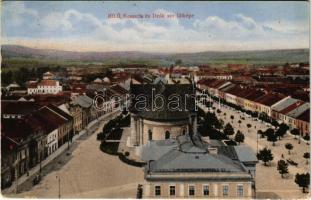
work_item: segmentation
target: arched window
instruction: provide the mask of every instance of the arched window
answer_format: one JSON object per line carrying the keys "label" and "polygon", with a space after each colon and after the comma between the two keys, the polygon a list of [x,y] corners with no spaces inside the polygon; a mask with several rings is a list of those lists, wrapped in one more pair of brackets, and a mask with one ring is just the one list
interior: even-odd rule
{"label": "arched window", "polygon": [[149,141],[152,140],[152,132],[149,128],[148,133],[148,139]]}
{"label": "arched window", "polygon": [[171,132],[167,131],[165,133],[165,139],[170,139],[170,133]]}

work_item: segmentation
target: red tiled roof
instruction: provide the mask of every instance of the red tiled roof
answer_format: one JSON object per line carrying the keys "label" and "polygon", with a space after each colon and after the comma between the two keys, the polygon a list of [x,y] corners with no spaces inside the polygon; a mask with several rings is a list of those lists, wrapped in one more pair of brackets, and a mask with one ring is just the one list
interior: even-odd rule
{"label": "red tiled roof", "polygon": [[31,115],[28,115],[26,118],[22,119],[3,119],[2,117],[1,121],[2,125],[1,136],[7,137],[14,141],[18,143],[26,139],[33,134],[36,134],[44,130],[43,124],[37,119]]}
{"label": "red tiled roof", "polygon": [[63,117],[56,113],[46,107],[43,107],[37,112],[36,113],[37,116],[42,119],[45,123],[44,123],[46,127],[48,133],[56,129],[60,126],[68,121],[65,117]]}
{"label": "red tiled roof", "polygon": [[38,104],[44,106],[42,105],[47,105],[52,104],[57,106],[70,101],[70,94],[62,93],[58,94],[46,94],[30,95]]}
{"label": "red tiled roof", "polygon": [[45,106],[48,108],[52,110],[58,114],[64,117],[68,120],[72,120],[73,118],[73,117],[59,108],[51,104],[52,105]]}
{"label": "red tiled roof", "polygon": [[38,82],[38,85],[43,86],[56,86],[57,81],[53,80],[41,80],[39,84]]}
{"label": "red tiled roof", "polygon": [[260,97],[264,95],[265,95],[265,93],[259,90],[250,90],[250,93],[245,96],[244,98],[248,99],[246,100],[254,101]]}
{"label": "red tiled roof", "polygon": [[30,88],[37,88],[37,83],[29,83],[27,87]]}
{"label": "red tiled roof", "polygon": [[275,94],[270,93],[260,97],[258,99],[254,100],[259,103],[267,106],[271,106],[281,100],[285,98],[286,96],[281,94],[273,93]]}
{"label": "red tiled roof", "polygon": [[244,96],[243,94],[247,92],[248,93],[246,90],[241,88],[241,86],[237,85],[235,86],[232,88],[231,88],[224,93],[228,93],[239,97],[243,97]]}
{"label": "red tiled roof", "polygon": [[21,114],[23,115],[28,114],[35,111],[39,109],[40,107],[37,103],[33,102],[25,101],[13,101],[7,100],[9,101],[3,100],[1,102],[1,110],[2,114]]}
{"label": "red tiled roof", "polygon": [[226,82],[228,81],[225,80],[215,80],[211,82],[207,85],[212,88],[217,88],[222,85]]}

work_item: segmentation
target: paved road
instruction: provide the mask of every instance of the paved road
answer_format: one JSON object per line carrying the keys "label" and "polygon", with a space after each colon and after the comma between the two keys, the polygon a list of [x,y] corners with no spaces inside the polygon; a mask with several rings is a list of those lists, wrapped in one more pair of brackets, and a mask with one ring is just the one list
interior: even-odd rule
{"label": "paved road", "polygon": [[101,152],[99,148],[100,142],[96,140],[96,135],[102,128],[106,120],[99,127],[94,134],[87,136],[78,141],[80,143],[73,151],[69,160],[61,167],[52,171],[44,177],[40,184],[34,187],[29,191],[16,195],[9,195],[12,197],[47,198],[58,198],[59,192],[59,186],[57,177],[61,177],[60,188],[61,198],[135,198],[136,196],[137,185],[143,181],[143,169],[127,165],[120,161],[118,157],[109,155]]}

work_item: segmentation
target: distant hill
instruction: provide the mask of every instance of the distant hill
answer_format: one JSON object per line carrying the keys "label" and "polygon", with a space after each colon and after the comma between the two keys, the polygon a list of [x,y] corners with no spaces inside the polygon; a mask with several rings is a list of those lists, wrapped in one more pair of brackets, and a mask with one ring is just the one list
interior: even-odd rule
{"label": "distant hill", "polygon": [[244,64],[242,63],[257,64],[283,64],[287,62],[291,63],[308,62],[309,60],[309,49],[281,50],[246,51],[219,52],[215,51],[211,51],[196,53],[182,53],[178,54],[160,53],[149,53],[134,51],[106,52],[81,52],[67,51],[43,49],[36,49],[23,46],[13,45],[2,45],[1,50],[1,54],[4,61],[9,63],[10,60],[19,60],[28,59],[39,61],[45,61],[54,62],[52,61],[72,62],[91,63],[95,62],[104,64],[133,63],[142,63],[146,62],[155,64],[156,65],[169,65],[174,63],[176,59],[181,59],[184,65],[196,65],[210,63],[233,63],[233,64],[237,63]]}

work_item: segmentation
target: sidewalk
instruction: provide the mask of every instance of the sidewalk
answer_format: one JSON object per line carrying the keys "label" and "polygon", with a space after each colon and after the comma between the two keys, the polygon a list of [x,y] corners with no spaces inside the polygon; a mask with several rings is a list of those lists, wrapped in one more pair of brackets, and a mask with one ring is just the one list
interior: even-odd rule
{"label": "sidewalk", "polygon": [[[118,110],[116,110],[109,113],[107,113],[99,118],[92,121],[87,125],[85,129],[81,131],[73,137],[72,141],[69,146],[86,133],[93,133],[93,129],[97,127],[98,123],[102,122],[103,121],[108,117],[118,112]],[[17,187],[26,181],[34,175],[39,172],[40,168],[40,164],[37,164],[36,166],[29,170],[29,175],[25,174],[18,178],[17,183],[15,182],[17,181],[12,182],[12,185],[8,188],[1,190],[2,194],[6,194],[14,192],[16,192],[16,184],[18,183]],[[63,145],[59,147],[56,151],[44,160],[41,163],[41,168],[45,167],[47,165],[56,158],[63,153],[68,149],[68,143],[64,143]]]}

